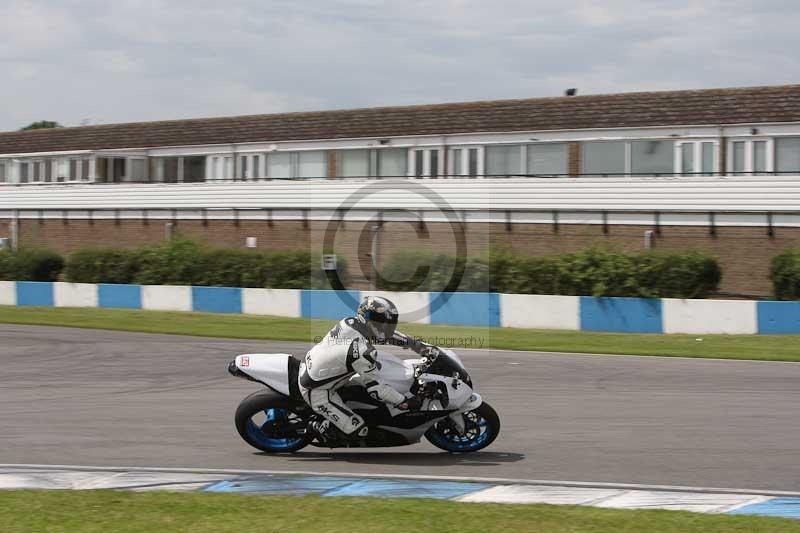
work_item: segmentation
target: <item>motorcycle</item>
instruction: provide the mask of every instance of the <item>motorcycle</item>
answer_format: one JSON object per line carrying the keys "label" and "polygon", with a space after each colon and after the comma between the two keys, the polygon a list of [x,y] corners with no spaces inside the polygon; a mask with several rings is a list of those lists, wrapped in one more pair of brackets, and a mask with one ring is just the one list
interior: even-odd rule
{"label": "motorcycle", "polygon": [[410,393],[424,399],[419,410],[403,411],[371,397],[356,373],[345,386],[337,390],[348,408],[362,417],[370,430],[365,437],[350,436],[339,440],[322,439],[313,432],[307,430],[309,422],[319,418],[301,396],[298,384],[298,376],[304,363],[289,354],[245,354],[237,356],[228,366],[229,374],[261,384],[267,387],[246,397],[236,409],[235,424],[239,435],[252,447],[268,453],[294,453],[309,445],[328,448],[401,446],[419,443],[423,435],[432,445],[449,452],[473,452],[486,448],[497,438],[500,428],[499,415],[474,391],[471,378],[457,354],[451,350],[438,348],[438,356],[404,360],[387,353],[380,353],[381,377],[396,390],[404,394]]}

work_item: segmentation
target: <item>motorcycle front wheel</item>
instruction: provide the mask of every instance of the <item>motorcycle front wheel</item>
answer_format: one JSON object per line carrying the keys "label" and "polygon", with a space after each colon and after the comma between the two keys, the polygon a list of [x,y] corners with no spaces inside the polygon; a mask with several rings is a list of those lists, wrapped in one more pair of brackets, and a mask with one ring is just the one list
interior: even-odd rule
{"label": "motorcycle front wheel", "polygon": [[271,391],[264,390],[254,393],[242,400],[236,411],[235,418],[235,425],[240,436],[249,444],[255,448],[268,453],[293,453],[310,444],[304,433],[307,423],[303,415],[299,413],[295,403],[290,400]]}
{"label": "motorcycle front wheel", "polygon": [[493,408],[488,404],[484,402],[477,409],[464,413],[465,429],[463,433],[459,433],[458,429],[449,417],[440,421],[429,429],[425,434],[426,439],[435,446],[443,450],[454,453],[473,452],[481,450],[490,445],[499,436],[500,424],[499,417]]}

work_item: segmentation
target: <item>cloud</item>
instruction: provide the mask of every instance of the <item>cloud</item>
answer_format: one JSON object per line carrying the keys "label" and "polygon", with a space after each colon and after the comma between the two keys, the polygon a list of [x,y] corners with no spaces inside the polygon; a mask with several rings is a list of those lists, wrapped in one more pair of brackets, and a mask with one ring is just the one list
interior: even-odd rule
{"label": "cloud", "polygon": [[0,129],[15,129],[35,120],[50,119],[74,126],[87,118],[96,123],[452,101],[558,95],[567,87],[578,87],[582,94],[608,92],[774,84],[799,82],[800,58],[794,53],[800,42],[795,26],[800,10],[795,1],[608,0],[602,3],[580,0],[565,4],[527,0],[411,0],[404,2],[357,0],[312,0],[290,3],[256,0],[114,0],[7,0],[0,8],[0,62],[5,76],[0,86]]}

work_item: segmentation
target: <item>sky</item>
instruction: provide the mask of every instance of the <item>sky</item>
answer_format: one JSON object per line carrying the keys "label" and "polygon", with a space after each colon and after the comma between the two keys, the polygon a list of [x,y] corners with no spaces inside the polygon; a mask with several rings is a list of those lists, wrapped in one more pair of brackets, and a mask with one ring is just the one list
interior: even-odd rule
{"label": "sky", "polygon": [[404,1],[316,0],[277,2],[266,0],[2,0],[0,14],[0,130],[15,130],[37,120],[53,120],[68,126],[199,117],[561,95],[566,88],[577,87],[580,94],[800,83],[800,31],[800,3],[795,0],[729,0],[725,1],[625,0],[546,2],[537,0],[408,0]]}

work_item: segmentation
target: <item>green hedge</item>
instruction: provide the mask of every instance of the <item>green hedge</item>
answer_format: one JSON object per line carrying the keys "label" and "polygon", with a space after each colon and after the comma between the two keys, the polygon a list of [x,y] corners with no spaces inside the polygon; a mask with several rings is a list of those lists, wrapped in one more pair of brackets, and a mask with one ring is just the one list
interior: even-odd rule
{"label": "green hedge", "polygon": [[589,249],[583,251],[553,256],[533,257],[516,255],[507,250],[492,253],[487,258],[471,258],[459,260],[445,254],[421,252],[404,252],[393,255],[381,271],[383,279],[380,287],[387,290],[441,291],[448,285],[456,268],[463,273],[463,279],[454,290],[479,292],[492,291],[505,293],[646,297],[702,298],[717,290],[721,277],[720,267],[714,258],[695,252],[649,252],[637,254],[628,254],[602,249]]}
{"label": "green hedge", "polygon": [[102,283],[125,284],[132,283],[138,269],[138,259],[136,254],[128,250],[104,248],[87,248],[76,252],[70,255],[66,263],[65,276],[68,281],[79,283]]}
{"label": "green hedge", "polygon": [[800,249],[786,251],[774,257],[771,263],[770,278],[772,283],[774,296],[779,300],[800,300]]}
{"label": "green hedge", "polygon": [[0,279],[4,280],[27,281],[57,281],[64,266],[64,258],[53,251],[42,249],[21,249],[17,251],[4,250],[0,252]]}
{"label": "green hedge", "polygon": [[[390,259],[380,270],[381,279],[379,285],[381,289],[391,291],[411,291],[438,292],[446,290],[459,291],[484,292],[491,289],[491,266],[488,261],[482,258],[471,258],[464,260],[457,260],[454,256],[438,253],[408,251],[395,254]],[[455,271],[462,272],[460,282],[456,278],[457,286],[449,287]]]}
{"label": "green hedge", "polygon": [[[331,288],[326,275],[321,269],[321,256],[306,251],[264,252],[245,250],[212,248],[189,240],[175,240],[168,243],[129,250],[95,248],[81,250],[71,255],[67,260],[66,277],[68,281],[92,283],[129,283],[151,285],[181,285],[284,288]],[[339,260],[339,275],[343,283],[347,283],[347,271],[346,262]]]}

